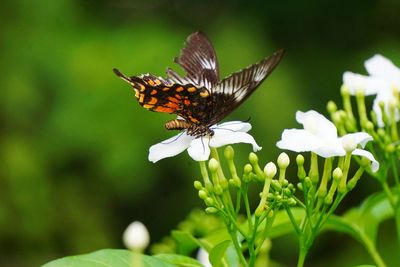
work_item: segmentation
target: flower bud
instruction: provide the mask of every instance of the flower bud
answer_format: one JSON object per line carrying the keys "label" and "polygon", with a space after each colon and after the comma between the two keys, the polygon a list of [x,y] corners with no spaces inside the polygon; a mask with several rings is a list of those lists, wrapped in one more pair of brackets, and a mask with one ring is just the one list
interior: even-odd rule
{"label": "flower bud", "polygon": [[304,165],[304,158],[300,153],[296,158],[296,162],[298,166],[298,170],[297,175],[300,181],[301,181],[305,178],[306,174],[306,172],[303,165]]}
{"label": "flower bud", "polygon": [[282,169],[286,169],[288,166],[290,162],[290,160],[288,156],[285,152],[282,152],[279,156],[277,161],[278,167]]}
{"label": "flower bud", "polygon": [[209,206],[214,206],[215,202],[213,199],[214,198],[208,197],[204,199],[206,205]]}
{"label": "flower bud", "polygon": [[211,214],[219,212],[217,211],[219,210],[214,207],[207,207],[205,210],[205,212]]}
{"label": "flower bud", "polygon": [[123,234],[123,242],[126,247],[131,250],[136,251],[142,251],[149,245],[150,239],[149,233],[147,229],[144,224],[138,221],[134,221],[127,227]]}
{"label": "flower bud", "polygon": [[214,184],[214,193],[217,195],[221,195],[223,193],[223,189],[221,185],[220,184],[216,184],[215,186]]}
{"label": "flower bud", "polygon": [[332,114],[337,111],[337,106],[335,102],[331,101],[329,101],[327,105],[327,109],[330,114]]}
{"label": "flower bud", "polygon": [[340,91],[343,97],[344,96],[348,96],[350,95],[350,91],[347,85],[343,84],[340,89]]}
{"label": "flower bud", "polygon": [[251,164],[246,164],[244,167],[244,173],[246,174],[250,174],[248,173],[252,172],[253,169]]}
{"label": "flower bud", "polygon": [[205,199],[209,196],[208,195],[206,191],[204,190],[199,190],[198,193],[199,198],[204,200]]}
{"label": "flower bud", "polygon": [[365,125],[365,127],[368,132],[373,130],[374,129],[374,125],[371,121],[367,121]]}
{"label": "flower bud", "polygon": [[234,155],[234,150],[232,146],[227,146],[224,151],[224,154],[225,158],[230,160],[233,159]]}
{"label": "flower bud", "polygon": [[392,143],[387,145],[386,144],[385,150],[389,153],[393,153],[396,149],[395,145]]}
{"label": "flower bud", "polygon": [[194,188],[198,190],[204,189],[203,188],[203,186],[201,182],[196,180],[195,182],[194,180]]}
{"label": "flower bud", "polygon": [[298,203],[297,202],[294,198],[289,198],[287,201],[288,205],[293,206],[294,206]]}
{"label": "flower bud", "polygon": [[277,173],[277,169],[275,164],[273,162],[269,162],[268,165],[267,163],[264,169],[264,173],[266,174],[267,178],[272,179],[275,175]]}
{"label": "flower bud", "polygon": [[333,171],[333,179],[337,180],[338,181],[340,180],[343,174],[342,170],[338,167]]}
{"label": "flower bud", "polygon": [[252,165],[254,165],[258,164],[258,158],[256,154],[252,152],[249,154],[249,160]]}
{"label": "flower bud", "polygon": [[209,162],[208,166],[210,171],[212,172],[216,172],[219,167],[219,163],[215,158],[211,158],[209,161]]}

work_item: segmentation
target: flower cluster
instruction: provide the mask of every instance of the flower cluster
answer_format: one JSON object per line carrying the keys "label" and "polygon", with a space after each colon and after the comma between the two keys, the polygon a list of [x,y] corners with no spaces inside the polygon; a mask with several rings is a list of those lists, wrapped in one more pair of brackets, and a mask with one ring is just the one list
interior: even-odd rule
{"label": "flower cluster", "polygon": [[[359,91],[363,92],[364,95],[376,95],[373,105],[373,111],[376,113],[379,126],[384,126],[382,110],[381,104],[383,104],[385,113],[389,115],[389,105],[398,105],[399,101],[400,79],[400,69],[395,66],[391,61],[381,55],[376,55],[365,62],[365,67],[369,75],[369,76],[362,75],[350,72],[345,72],[343,76],[343,83],[348,89],[351,95],[355,95]],[[400,120],[398,109],[396,109],[395,116],[396,121]]]}

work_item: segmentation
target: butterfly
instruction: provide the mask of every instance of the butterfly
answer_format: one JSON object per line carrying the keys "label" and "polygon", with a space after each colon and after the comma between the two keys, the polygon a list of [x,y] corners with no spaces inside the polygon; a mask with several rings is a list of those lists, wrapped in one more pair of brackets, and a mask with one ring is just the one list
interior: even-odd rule
{"label": "butterfly", "polygon": [[215,51],[211,43],[205,34],[199,31],[191,34],[187,39],[185,45],[180,54],[174,61],[186,71],[186,76],[182,77],[171,69],[167,67],[166,78],[159,77],[149,74],[128,77],[115,68],[113,70],[116,75],[131,85],[135,92],[135,96],[143,107],[151,111],[175,114],[179,117],[164,124],[167,130],[186,130],[187,134],[196,138],[208,135],[212,136],[214,132],[210,127],[223,119],[245,101],[275,68],[283,57],[284,50],[280,49],[272,55],[256,63],[234,73],[220,80],[218,63]]}

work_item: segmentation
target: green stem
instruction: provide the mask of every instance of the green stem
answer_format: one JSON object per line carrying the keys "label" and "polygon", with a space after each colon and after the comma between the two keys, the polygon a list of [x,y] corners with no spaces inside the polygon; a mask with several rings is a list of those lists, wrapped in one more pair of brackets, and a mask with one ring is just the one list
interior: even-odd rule
{"label": "green stem", "polygon": [[363,235],[361,235],[361,239],[370,256],[371,256],[375,263],[378,267],[386,267],[386,265],[380,255],[375,246],[373,241]]}
{"label": "green stem", "polygon": [[231,230],[229,226],[228,229],[228,230],[235,248],[235,250],[239,258],[239,260],[242,266],[244,267],[248,267],[247,261],[246,260],[242,252],[241,246],[237,238],[236,232]]}
{"label": "green stem", "polygon": [[286,206],[285,208],[291,222],[297,235],[300,236],[302,235],[302,231],[301,230],[297,224],[297,223],[291,211],[290,207],[288,207]]}
{"label": "green stem", "polygon": [[242,193],[243,197],[243,201],[245,205],[245,207],[248,223],[249,231],[252,231],[253,227],[252,220],[252,216],[249,202],[247,192],[248,187],[247,183],[243,183],[243,188]]}
{"label": "green stem", "polygon": [[308,252],[308,248],[302,244],[304,242],[300,241],[300,245],[299,254],[298,260],[297,267],[303,267],[305,262],[306,257]]}

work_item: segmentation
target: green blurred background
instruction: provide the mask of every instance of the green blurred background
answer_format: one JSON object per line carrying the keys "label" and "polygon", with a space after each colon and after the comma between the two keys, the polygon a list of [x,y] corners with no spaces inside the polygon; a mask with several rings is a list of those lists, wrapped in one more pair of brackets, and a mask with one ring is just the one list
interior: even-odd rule
{"label": "green blurred background", "polygon": [[[185,154],[153,164],[147,161],[148,147],[171,136],[163,127],[163,123],[174,116],[149,112],[139,106],[130,88],[112,73],[113,66],[130,75],[145,73],[163,75],[167,66],[178,68],[171,61],[179,53],[185,39],[191,32],[202,30],[210,37],[218,53],[222,75],[226,75],[255,62],[281,48],[287,49],[284,60],[271,76],[251,98],[227,119],[244,119],[251,117],[254,137],[264,148],[259,154],[263,163],[272,160],[279,154],[275,144],[284,128],[295,127],[294,114],[296,110],[314,109],[325,113],[325,103],[331,99],[340,101],[339,92],[342,73],[347,70],[364,73],[363,61],[376,53],[381,53],[400,65],[400,2],[396,1],[210,1],[166,1],[90,0],[7,1],[0,3],[0,266],[36,266],[61,256],[89,252],[103,248],[122,248],[121,233],[132,220],[140,220],[148,226],[153,242],[158,241],[179,223],[192,208],[203,206],[192,186],[194,179],[199,177],[198,165]],[[337,233],[319,238],[310,255],[310,266],[348,266],[371,262],[363,249],[353,240]],[[297,250],[296,239],[290,237],[274,242],[272,257],[288,266],[294,266]],[[364,178],[345,203],[348,207],[356,205],[368,194],[377,190],[376,182]],[[392,223],[383,226],[380,250],[387,257],[396,250],[391,239]],[[250,149],[249,145],[237,145],[236,149],[242,153],[237,162],[243,163]]]}

